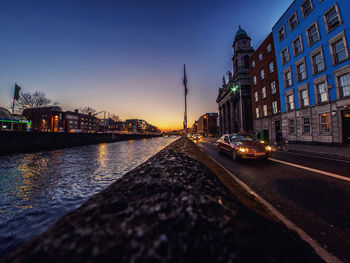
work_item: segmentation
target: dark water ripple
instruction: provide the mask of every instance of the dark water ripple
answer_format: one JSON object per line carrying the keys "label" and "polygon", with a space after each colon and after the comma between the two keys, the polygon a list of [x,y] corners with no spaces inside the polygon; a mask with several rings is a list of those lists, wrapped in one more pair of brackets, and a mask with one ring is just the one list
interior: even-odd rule
{"label": "dark water ripple", "polygon": [[70,148],[52,151],[15,155],[0,157],[0,258],[24,242],[36,236],[44,231],[62,216],[84,203],[88,198],[102,190],[126,173],[145,161],[177,138],[156,138],[154,139],[130,141]]}

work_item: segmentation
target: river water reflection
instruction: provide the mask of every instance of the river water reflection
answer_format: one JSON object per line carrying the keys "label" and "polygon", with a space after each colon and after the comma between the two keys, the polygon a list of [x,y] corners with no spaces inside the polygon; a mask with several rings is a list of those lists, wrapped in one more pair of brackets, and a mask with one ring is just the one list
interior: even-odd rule
{"label": "river water reflection", "polygon": [[7,156],[0,157],[0,258],[7,253],[22,243],[46,230],[48,226],[55,222],[66,213],[78,207],[91,196],[101,191],[123,175],[148,159],[177,138],[171,137],[163,137],[159,138],[148,139],[84,146],[51,151]]}

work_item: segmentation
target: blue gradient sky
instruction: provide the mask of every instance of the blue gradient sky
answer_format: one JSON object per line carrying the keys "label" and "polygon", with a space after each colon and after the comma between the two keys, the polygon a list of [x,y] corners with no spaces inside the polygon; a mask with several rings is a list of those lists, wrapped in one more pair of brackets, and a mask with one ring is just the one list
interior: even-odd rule
{"label": "blue gradient sky", "polygon": [[133,118],[141,118],[163,129],[182,127],[184,106],[182,81],[183,75],[183,64],[186,63],[189,83],[188,108],[190,126],[201,115],[207,112],[217,112],[216,96],[224,74],[232,68],[232,42],[239,25],[247,31],[255,48],[264,40],[277,20],[291,4],[292,0],[255,0],[247,1],[225,0],[127,0],[123,1],[99,0],[64,0],[57,1],[0,0],[0,106],[9,107],[15,81],[21,86],[23,92],[44,91],[51,100],[59,102],[66,111],[83,106],[90,106],[99,111],[105,110],[119,115],[122,119]]}

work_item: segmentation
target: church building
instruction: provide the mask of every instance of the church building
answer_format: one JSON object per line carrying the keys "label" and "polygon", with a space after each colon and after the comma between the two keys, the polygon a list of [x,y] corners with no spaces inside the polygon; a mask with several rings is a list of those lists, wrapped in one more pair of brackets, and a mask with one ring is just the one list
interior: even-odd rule
{"label": "church building", "polygon": [[234,54],[232,58],[233,64],[233,74],[229,71],[227,72],[228,82],[223,76],[223,83],[219,91],[216,101],[218,103],[219,115],[220,135],[227,133],[242,132],[252,132],[252,123],[251,100],[249,69],[249,59],[254,52],[254,50],[251,45],[251,40],[246,31],[240,28],[236,33],[233,45]]}

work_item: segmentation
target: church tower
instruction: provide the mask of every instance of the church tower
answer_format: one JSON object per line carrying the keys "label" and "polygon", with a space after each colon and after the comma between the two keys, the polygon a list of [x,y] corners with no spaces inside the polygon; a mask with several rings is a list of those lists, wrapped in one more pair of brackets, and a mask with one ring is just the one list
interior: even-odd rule
{"label": "church tower", "polygon": [[228,82],[219,89],[219,93],[217,99],[220,117],[220,134],[239,132],[252,132],[253,129],[252,118],[250,85],[249,68],[249,59],[254,52],[254,50],[251,45],[251,40],[245,31],[239,26],[238,32],[236,32],[233,44],[233,51],[234,53],[232,58],[233,66],[233,75],[230,71],[227,73],[228,77]]}

